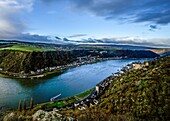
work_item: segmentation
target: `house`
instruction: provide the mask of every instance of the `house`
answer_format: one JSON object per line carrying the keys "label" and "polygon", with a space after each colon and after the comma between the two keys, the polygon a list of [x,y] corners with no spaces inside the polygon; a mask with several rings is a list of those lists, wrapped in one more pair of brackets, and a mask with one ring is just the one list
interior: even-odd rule
{"label": "house", "polygon": [[55,112],[60,111],[56,108],[53,108],[53,111],[57,111]]}
{"label": "house", "polygon": [[[91,98],[96,98],[96,95],[92,94]],[[97,95],[99,94],[98,92]]]}
{"label": "house", "polygon": [[37,73],[40,73],[41,71],[42,70],[37,70]]}
{"label": "house", "polygon": [[74,103],[75,108],[76,107],[80,105],[79,103]]}
{"label": "house", "polygon": [[44,72],[44,69],[41,69],[41,72]]}
{"label": "house", "polygon": [[45,69],[47,72],[48,68],[48,67],[46,67]]}
{"label": "house", "polygon": [[97,95],[100,94],[100,87],[101,86],[97,85],[96,86]]}
{"label": "house", "polygon": [[84,107],[80,107],[77,109],[82,110],[86,110],[86,108]]}
{"label": "house", "polygon": [[144,62],[144,66],[147,67],[149,66],[149,62]]}
{"label": "house", "polygon": [[95,99],[93,101],[95,105],[96,103],[96,106],[99,102],[99,101]]}
{"label": "house", "polygon": [[35,74],[35,72],[34,71],[30,71],[31,74]]}
{"label": "house", "polygon": [[141,69],[142,68],[142,64],[133,64],[133,68],[136,69]]}

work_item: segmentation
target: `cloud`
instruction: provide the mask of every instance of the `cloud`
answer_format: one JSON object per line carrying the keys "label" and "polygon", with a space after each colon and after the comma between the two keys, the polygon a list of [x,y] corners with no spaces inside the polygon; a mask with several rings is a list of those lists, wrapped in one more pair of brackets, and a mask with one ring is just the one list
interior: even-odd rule
{"label": "cloud", "polygon": [[67,41],[65,42],[71,41],[69,39],[65,38],[63,38],[63,41]]}
{"label": "cloud", "polygon": [[134,22],[138,23],[139,22],[150,22],[156,24],[165,25],[169,23],[170,23],[170,0],[70,0],[70,1],[72,4],[72,9],[73,9],[90,12],[91,13],[97,16],[100,16],[105,18],[106,19],[119,19],[123,21]]}
{"label": "cloud", "polygon": [[83,37],[88,35],[86,34],[74,34],[76,35],[67,36],[70,38]]}
{"label": "cloud", "polygon": [[158,25],[150,25],[149,27],[151,28],[148,30],[153,31],[159,29],[157,26]]}
{"label": "cloud", "polygon": [[61,40],[61,38],[56,36],[55,35],[55,39],[60,40]]}
{"label": "cloud", "polygon": [[31,42],[35,42],[48,43],[63,44],[64,42],[61,38],[57,37],[57,36],[53,38],[50,36],[41,35],[37,34],[23,33],[25,34],[20,34],[20,36],[16,37],[17,40]]}
{"label": "cloud", "polygon": [[27,34],[21,34],[17,39],[21,40],[25,41],[23,40],[35,42],[39,41],[44,42],[50,42],[48,41],[52,42],[51,41],[49,36],[40,35],[36,34],[25,33]]}
{"label": "cloud", "polygon": [[122,37],[120,38],[108,38],[94,39],[92,38],[84,39],[80,41],[75,41],[78,43],[90,43],[99,44],[97,43],[106,44],[117,44],[130,45],[145,46],[155,46],[170,47],[169,40],[170,42],[170,39],[162,39],[164,38],[156,39],[144,39],[129,37]]}
{"label": "cloud", "polygon": [[0,38],[14,38],[20,35],[26,28],[26,23],[25,25],[24,20],[21,19],[21,14],[25,12],[28,12],[32,10],[33,0],[0,0]]}
{"label": "cloud", "polygon": [[153,29],[157,29],[157,26],[155,25],[150,25],[150,28]]}

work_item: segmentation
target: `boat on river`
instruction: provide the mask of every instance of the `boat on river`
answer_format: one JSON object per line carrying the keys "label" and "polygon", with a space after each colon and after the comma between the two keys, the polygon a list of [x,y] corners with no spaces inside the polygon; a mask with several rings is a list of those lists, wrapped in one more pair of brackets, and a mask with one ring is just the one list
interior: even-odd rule
{"label": "boat on river", "polygon": [[60,94],[59,94],[56,96],[51,98],[50,101],[52,102],[58,98],[58,97],[62,95]]}

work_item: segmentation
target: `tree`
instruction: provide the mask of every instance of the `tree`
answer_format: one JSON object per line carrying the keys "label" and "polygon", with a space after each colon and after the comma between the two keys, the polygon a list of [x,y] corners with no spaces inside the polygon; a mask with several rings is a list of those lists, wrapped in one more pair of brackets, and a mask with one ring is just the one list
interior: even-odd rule
{"label": "tree", "polygon": [[18,107],[18,111],[20,111],[21,113],[22,109],[22,101],[20,100]]}
{"label": "tree", "polygon": [[33,109],[33,98],[31,98],[30,103],[30,109]]}
{"label": "tree", "polygon": [[26,110],[26,99],[24,99],[24,110]]}

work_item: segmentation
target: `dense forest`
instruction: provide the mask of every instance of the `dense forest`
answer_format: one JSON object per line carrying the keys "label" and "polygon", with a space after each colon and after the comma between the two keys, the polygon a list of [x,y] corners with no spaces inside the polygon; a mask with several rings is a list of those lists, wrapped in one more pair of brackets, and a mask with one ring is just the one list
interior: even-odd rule
{"label": "dense forest", "polygon": [[71,52],[67,51],[60,51],[38,52],[29,52],[17,51],[3,50],[5,51],[0,51],[0,67],[4,69],[5,71],[16,72],[20,72],[22,71],[29,72],[30,70],[35,71],[38,69],[41,69],[47,67],[51,67],[59,65],[63,65],[71,62],[75,60],[75,57]]}

